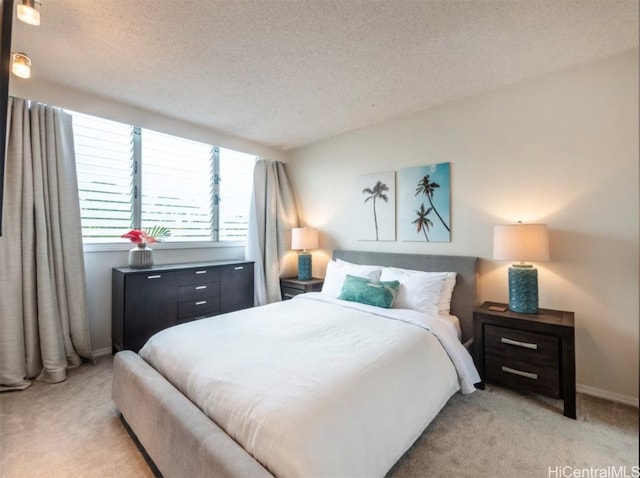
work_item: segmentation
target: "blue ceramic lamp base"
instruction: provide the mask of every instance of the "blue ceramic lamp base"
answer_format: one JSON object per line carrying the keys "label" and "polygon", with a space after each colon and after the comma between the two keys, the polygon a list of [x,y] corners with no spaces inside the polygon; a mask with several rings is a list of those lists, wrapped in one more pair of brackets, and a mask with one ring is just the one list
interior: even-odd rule
{"label": "blue ceramic lamp base", "polygon": [[538,292],[537,269],[530,265],[518,265],[514,264],[509,269],[508,277],[509,287],[509,309],[515,312],[533,314],[538,313]]}
{"label": "blue ceramic lamp base", "polygon": [[298,280],[312,280],[312,255],[308,252],[300,252],[298,256]]}

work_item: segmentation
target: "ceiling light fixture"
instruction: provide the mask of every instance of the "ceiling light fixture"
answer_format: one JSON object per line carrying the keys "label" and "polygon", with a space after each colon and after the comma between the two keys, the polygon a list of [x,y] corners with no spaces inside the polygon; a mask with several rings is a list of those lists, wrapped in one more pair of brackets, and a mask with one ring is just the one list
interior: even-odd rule
{"label": "ceiling light fixture", "polygon": [[36,7],[40,3],[33,0],[21,0],[21,3],[17,5],[17,15],[18,19],[28,24],[36,26],[40,24],[40,13]]}
{"label": "ceiling light fixture", "polygon": [[11,72],[16,76],[22,78],[29,78],[31,73],[31,60],[26,54],[18,52],[19,53],[12,53]]}

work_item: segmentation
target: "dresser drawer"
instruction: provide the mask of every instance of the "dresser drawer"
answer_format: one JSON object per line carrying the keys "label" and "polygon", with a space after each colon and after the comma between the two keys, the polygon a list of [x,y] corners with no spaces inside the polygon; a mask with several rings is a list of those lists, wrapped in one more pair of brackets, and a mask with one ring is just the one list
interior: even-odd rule
{"label": "dresser drawer", "polygon": [[220,311],[220,297],[215,297],[213,298],[208,298],[204,299],[181,302],[178,305],[178,320],[183,321],[188,318],[205,316],[218,314]]}
{"label": "dresser drawer", "polygon": [[522,390],[528,390],[534,392],[543,394],[555,398],[561,398],[560,379],[559,368],[551,368],[540,364],[512,359],[507,359],[497,356],[487,355],[485,358],[485,367],[486,379],[489,381]]}
{"label": "dresser drawer", "polygon": [[195,284],[178,287],[178,299],[180,302],[189,301],[193,301],[220,296],[220,282],[211,282],[213,283]]}
{"label": "dresser drawer", "polygon": [[214,267],[203,267],[201,268],[195,268],[177,272],[178,278],[178,285],[206,284],[207,283],[218,282],[220,279],[220,268]]}
{"label": "dresser drawer", "polygon": [[484,324],[484,333],[485,354],[508,360],[515,360],[539,365],[545,367],[559,368],[560,349],[558,337],[492,325]]}

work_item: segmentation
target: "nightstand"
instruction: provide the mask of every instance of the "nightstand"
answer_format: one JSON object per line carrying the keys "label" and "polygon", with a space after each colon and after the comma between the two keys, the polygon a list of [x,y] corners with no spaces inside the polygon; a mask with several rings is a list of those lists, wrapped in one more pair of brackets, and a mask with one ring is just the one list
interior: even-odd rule
{"label": "nightstand", "polygon": [[280,279],[281,292],[283,300],[290,299],[297,295],[308,292],[317,292],[321,291],[323,285],[324,279],[320,279],[314,278],[310,280],[299,280],[295,277],[287,278]]}
{"label": "nightstand", "polygon": [[[520,391],[528,391],[564,400],[564,415],[570,418],[576,419],[575,349],[574,334],[574,312],[545,309],[540,309],[538,314],[523,314],[510,311],[506,304],[486,302],[474,310],[474,358],[481,380],[498,384]],[[504,311],[490,309],[490,307],[504,308]]]}

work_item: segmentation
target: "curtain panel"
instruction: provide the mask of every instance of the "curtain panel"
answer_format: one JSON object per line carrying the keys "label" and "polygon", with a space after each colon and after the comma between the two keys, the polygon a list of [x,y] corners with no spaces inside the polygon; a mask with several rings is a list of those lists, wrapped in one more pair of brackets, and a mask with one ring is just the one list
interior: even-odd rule
{"label": "curtain panel", "polygon": [[71,116],[58,109],[16,98],[9,98],[9,129],[5,176],[4,224],[0,247],[0,390],[25,389],[33,378],[53,383],[65,380],[67,368],[79,365],[83,358],[92,359],[87,315],[86,290],[79,206]]}
{"label": "curtain panel", "polygon": [[249,216],[247,246],[245,252],[246,259],[255,261],[255,305],[261,305],[282,300],[279,282],[281,275],[289,272],[287,256],[290,252],[291,236],[291,229],[298,226],[297,210],[294,195],[286,171],[285,163],[273,160],[261,159],[256,162],[254,173],[254,183]]}

